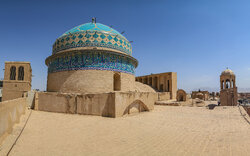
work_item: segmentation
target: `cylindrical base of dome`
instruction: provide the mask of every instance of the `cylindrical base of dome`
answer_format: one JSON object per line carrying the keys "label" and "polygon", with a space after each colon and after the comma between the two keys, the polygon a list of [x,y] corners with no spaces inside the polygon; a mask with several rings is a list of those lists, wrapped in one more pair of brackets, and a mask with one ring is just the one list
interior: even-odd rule
{"label": "cylindrical base of dome", "polygon": [[124,91],[135,91],[135,77],[134,75],[125,73],[105,70],[73,70],[69,71],[65,71],[50,73],[48,73],[47,86],[47,91],[52,92],[74,93],[99,93],[103,92]]}

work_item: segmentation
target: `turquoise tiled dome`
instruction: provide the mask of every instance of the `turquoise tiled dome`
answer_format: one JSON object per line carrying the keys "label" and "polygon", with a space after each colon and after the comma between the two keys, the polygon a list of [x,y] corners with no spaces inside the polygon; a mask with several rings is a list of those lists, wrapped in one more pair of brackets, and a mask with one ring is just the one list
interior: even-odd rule
{"label": "turquoise tiled dome", "polygon": [[66,50],[74,48],[87,47],[98,47],[107,48],[120,51],[121,52],[131,56],[132,54],[132,48],[130,42],[121,34],[117,31],[108,26],[107,26],[100,23],[91,22],[93,23],[88,23],[77,26],[64,33],[64,34],[57,39],[53,46],[53,54]]}
{"label": "turquoise tiled dome", "polygon": [[68,34],[73,33],[81,31],[102,31],[104,33],[119,35],[121,37],[127,39],[117,31],[108,26],[104,25],[100,23],[86,23],[81,25],[80,25],[73,28],[63,34],[62,36],[65,35],[70,35]]}
{"label": "turquoise tiled dome", "polygon": [[53,46],[53,51],[52,55],[47,58],[45,62],[48,67],[48,73],[52,73],[65,71],[80,70],[106,70],[126,73],[134,75],[138,62],[135,58],[132,57],[132,50],[130,42],[121,34],[117,31],[105,25],[96,22],[92,18],[92,23],[83,24],[73,28],[66,32],[61,36],[57,39]]}

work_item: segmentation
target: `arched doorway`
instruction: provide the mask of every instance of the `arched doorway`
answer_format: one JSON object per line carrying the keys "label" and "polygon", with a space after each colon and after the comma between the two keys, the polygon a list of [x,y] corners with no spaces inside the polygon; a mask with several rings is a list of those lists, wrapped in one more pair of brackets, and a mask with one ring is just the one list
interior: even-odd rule
{"label": "arched doorway", "polygon": [[121,77],[119,73],[115,73],[113,76],[113,88],[114,86],[113,90],[116,91],[120,91],[121,89]]}
{"label": "arched doorway", "polygon": [[178,89],[177,94],[177,98],[176,96],[177,101],[186,101],[186,98],[187,96],[185,91],[181,89]]}
{"label": "arched doorway", "polygon": [[179,98],[179,101],[184,101],[183,95],[181,94]]}

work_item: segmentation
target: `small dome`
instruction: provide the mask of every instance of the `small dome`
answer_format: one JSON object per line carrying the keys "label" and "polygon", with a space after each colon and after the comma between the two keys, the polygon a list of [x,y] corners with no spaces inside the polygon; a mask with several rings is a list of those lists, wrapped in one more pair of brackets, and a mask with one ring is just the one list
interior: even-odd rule
{"label": "small dome", "polygon": [[227,69],[220,74],[222,75],[234,75],[233,71],[229,69]]}
{"label": "small dome", "polygon": [[89,47],[104,48],[112,50],[116,52],[124,53],[131,56],[132,54],[132,48],[130,42],[121,34],[117,31],[110,27],[102,24],[101,23],[89,22],[91,23],[86,23],[75,27],[66,32],[56,40],[53,46],[53,50],[52,54],[55,54],[62,51],[75,48],[87,48]]}

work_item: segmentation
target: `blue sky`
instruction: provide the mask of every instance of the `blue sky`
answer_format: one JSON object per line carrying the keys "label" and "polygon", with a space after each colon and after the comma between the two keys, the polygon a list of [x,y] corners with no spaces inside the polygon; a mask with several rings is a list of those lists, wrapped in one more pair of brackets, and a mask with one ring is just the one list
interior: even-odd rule
{"label": "blue sky", "polygon": [[193,89],[208,87],[219,89],[219,74],[228,67],[234,71],[236,75],[236,83],[239,88],[250,88],[250,0],[164,0],[126,0],[122,1],[116,0],[91,0],[85,1],[81,0],[59,1],[47,0],[40,1],[12,0],[8,1],[0,0],[0,55],[0,78],[3,78],[4,61],[30,61],[32,66],[34,77],[32,82],[33,88],[46,89],[47,73],[47,67],[45,64],[46,57],[50,56],[52,51],[52,46],[55,40],[66,31],[78,25],[85,23],[90,22],[92,17],[96,17],[98,22],[112,27],[120,32],[125,31],[124,36],[130,41],[132,41],[133,55],[139,61],[139,65],[136,71],[136,76],[154,73],[167,72],[177,72],[178,82],[178,87],[189,91]]}

